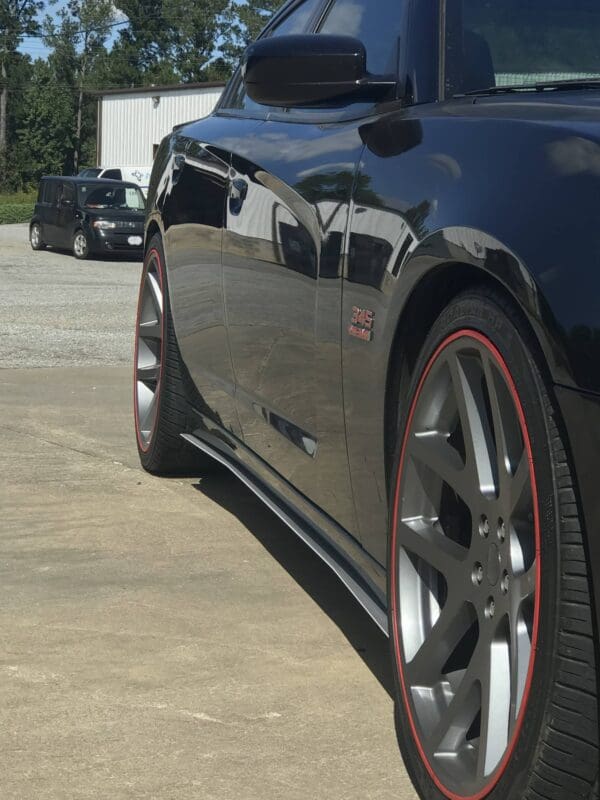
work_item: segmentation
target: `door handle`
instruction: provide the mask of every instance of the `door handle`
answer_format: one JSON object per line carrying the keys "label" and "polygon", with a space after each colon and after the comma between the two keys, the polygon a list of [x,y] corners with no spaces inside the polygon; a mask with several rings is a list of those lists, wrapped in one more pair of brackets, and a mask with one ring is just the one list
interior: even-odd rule
{"label": "door handle", "polygon": [[240,213],[248,191],[248,183],[244,180],[239,178],[231,181],[230,191],[229,208],[231,214],[236,215]]}

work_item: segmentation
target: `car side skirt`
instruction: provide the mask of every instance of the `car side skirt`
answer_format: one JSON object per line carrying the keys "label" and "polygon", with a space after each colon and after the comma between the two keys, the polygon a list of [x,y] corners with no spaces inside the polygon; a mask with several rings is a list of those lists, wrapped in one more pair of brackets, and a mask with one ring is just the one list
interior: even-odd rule
{"label": "car side skirt", "polygon": [[291,501],[290,492],[286,492],[286,498],[271,482],[267,482],[247,463],[248,459],[241,460],[237,455],[241,449],[247,450],[241,443],[237,443],[236,456],[232,455],[223,441],[210,433],[197,431],[193,434],[181,433],[183,439],[224,466],[241,481],[329,567],[385,635],[389,635],[385,591],[386,579],[385,570],[370,557],[351,536],[340,528],[335,537],[339,541],[341,537],[348,540],[348,552],[343,552],[341,546],[325,531],[334,523],[323,515],[323,527],[315,522],[315,507],[311,505],[309,520],[303,507],[309,502],[299,495]]}

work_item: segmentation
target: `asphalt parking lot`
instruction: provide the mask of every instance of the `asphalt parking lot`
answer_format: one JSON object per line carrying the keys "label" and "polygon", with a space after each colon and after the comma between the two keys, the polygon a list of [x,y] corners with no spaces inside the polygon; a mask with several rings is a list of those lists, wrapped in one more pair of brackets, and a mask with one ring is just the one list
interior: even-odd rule
{"label": "asphalt parking lot", "polygon": [[140,264],[120,261],[77,262],[70,254],[30,251],[26,226],[0,227],[0,641],[0,797],[18,799],[133,798],[227,800],[415,799],[395,742],[386,640],[326,568],[242,486],[220,468],[187,480],[160,480],[143,473],[138,465],[131,419],[132,335]]}

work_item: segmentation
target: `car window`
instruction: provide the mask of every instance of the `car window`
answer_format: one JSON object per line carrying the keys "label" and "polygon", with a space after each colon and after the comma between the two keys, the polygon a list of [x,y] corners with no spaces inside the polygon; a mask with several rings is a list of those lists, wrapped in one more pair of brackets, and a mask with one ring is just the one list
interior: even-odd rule
{"label": "car window", "polygon": [[[298,6],[269,32],[267,36],[275,36],[299,34],[307,31],[307,27],[323,0],[305,0],[305,2]],[[265,111],[265,107],[253,101],[247,96],[241,72],[239,71],[233,79],[232,89],[227,104],[223,108],[232,109]]]}
{"label": "car window", "polygon": [[75,201],[75,189],[73,183],[63,183],[61,193],[61,200],[74,203]]}
{"label": "car window", "polygon": [[396,74],[398,66],[398,51],[403,9],[403,0],[334,0],[319,29],[319,33],[345,35],[357,38],[364,44],[367,54],[367,68],[370,73],[378,75]]}
{"label": "car window", "polygon": [[55,180],[47,180],[43,182],[41,197],[41,202],[48,204],[55,205],[58,199],[59,182]]}
{"label": "car window", "polygon": [[121,180],[122,176],[120,169],[111,169],[105,171],[101,177],[108,179]]}
{"label": "car window", "polygon": [[498,86],[525,85],[563,80],[576,80],[600,77],[600,4],[596,0],[495,0],[448,0],[446,40],[446,96]]}

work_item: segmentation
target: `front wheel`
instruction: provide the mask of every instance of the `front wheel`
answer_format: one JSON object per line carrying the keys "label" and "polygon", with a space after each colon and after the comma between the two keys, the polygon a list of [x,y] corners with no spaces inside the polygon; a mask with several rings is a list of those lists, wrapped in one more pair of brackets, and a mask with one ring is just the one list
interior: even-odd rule
{"label": "front wheel", "polygon": [[592,798],[598,770],[598,729],[593,629],[586,560],[571,475],[551,402],[527,336],[504,301],[481,292],[460,297],[443,312],[424,345],[401,420],[391,515],[389,589],[391,645],[397,688],[396,725],[400,747],[415,785],[424,800],[524,800]]}
{"label": "front wheel", "polygon": [[143,266],[137,313],[134,364],[134,413],[137,444],[141,465],[149,472],[162,475],[196,473],[199,468],[206,466],[206,460],[181,438],[181,433],[193,431],[196,425],[193,408],[188,397],[193,391],[193,386],[181,359],[170,310],[164,254],[160,236],[155,235],[149,243]]}
{"label": "front wheel", "polygon": [[84,260],[88,258],[90,251],[88,238],[83,230],[79,229],[76,232],[73,238],[73,254],[77,259]]}

